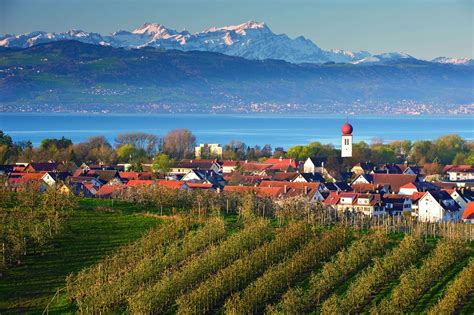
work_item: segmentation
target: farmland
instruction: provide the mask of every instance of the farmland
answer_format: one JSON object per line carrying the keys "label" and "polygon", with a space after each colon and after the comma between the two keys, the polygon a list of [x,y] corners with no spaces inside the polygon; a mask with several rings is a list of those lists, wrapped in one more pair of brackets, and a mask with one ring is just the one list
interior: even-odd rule
{"label": "farmland", "polygon": [[[0,287],[1,313],[41,313],[48,305],[48,312],[73,313],[79,311],[87,313],[166,313],[189,314],[217,313],[236,314],[250,313],[285,314],[318,313],[395,313],[399,307],[405,312],[427,313],[448,312],[471,314],[474,309],[472,270],[473,266],[474,246],[464,239],[399,232],[391,229],[367,228],[348,221],[324,222],[316,220],[264,218],[253,213],[235,214],[209,213],[204,216],[186,213],[160,216],[160,210],[122,201],[82,199],[64,222],[59,232],[38,252],[27,256],[23,264],[6,268]],[[401,292],[412,292],[408,300]]]}

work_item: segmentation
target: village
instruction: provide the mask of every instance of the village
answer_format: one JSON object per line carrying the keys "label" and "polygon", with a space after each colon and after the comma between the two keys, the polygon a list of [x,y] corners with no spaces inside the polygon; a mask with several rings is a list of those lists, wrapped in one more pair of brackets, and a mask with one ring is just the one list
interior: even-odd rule
{"label": "village", "polygon": [[[303,160],[273,156],[260,161],[222,159],[222,147],[218,144],[201,144],[195,147],[194,158],[171,161],[165,172],[156,171],[152,164],[142,164],[140,171],[132,170],[132,163],[119,163],[114,165],[85,163],[66,170],[63,162],[41,162],[19,163],[0,166],[0,174],[6,179],[5,188],[13,190],[22,189],[23,185],[36,184],[41,191],[54,187],[63,193],[92,198],[114,198],[136,188],[159,187],[180,190],[213,190],[219,193],[252,193],[260,197],[268,198],[277,203],[295,199],[312,204],[318,203],[338,211],[362,214],[369,217],[386,216],[410,216],[422,222],[460,222],[474,223],[474,165],[446,165],[437,176],[429,175],[422,166],[417,165],[388,163],[378,164],[368,161],[361,161],[351,166],[350,171],[336,173],[325,166],[326,159],[322,157],[308,157]],[[341,153],[342,158],[352,157],[352,137],[353,127],[347,123],[342,126]],[[205,151],[216,158],[211,159],[201,158]]]}

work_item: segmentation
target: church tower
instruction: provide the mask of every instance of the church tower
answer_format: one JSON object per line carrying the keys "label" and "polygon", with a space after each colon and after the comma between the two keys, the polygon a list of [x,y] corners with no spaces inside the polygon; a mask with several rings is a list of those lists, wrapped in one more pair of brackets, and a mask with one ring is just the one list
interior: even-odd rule
{"label": "church tower", "polygon": [[352,134],[353,128],[351,124],[347,123],[346,123],[341,127],[342,135],[341,156],[342,157],[352,157]]}

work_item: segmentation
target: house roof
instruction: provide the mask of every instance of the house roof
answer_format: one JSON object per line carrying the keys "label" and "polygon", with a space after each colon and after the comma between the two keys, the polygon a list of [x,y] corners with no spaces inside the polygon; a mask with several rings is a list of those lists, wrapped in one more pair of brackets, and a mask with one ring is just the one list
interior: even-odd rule
{"label": "house roof", "polygon": [[474,173],[474,166],[472,165],[451,165],[451,167],[447,169],[448,165],[445,169],[447,168],[446,172],[450,172],[465,173]]}
{"label": "house roof", "polygon": [[15,167],[14,165],[0,165],[0,172],[8,173],[13,172],[13,171]]}
{"label": "house roof", "polygon": [[95,179],[97,180],[98,179],[94,176],[90,176],[87,175],[83,176],[73,176],[69,177],[69,181],[74,183],[77,182],[89,182]]}
{"label": "house roof", "polygon": [[474,220],[474,202],[468,202],[464,210],[462,217],[462,219],[469,220]]}
{"label": "house roof", "polygon": [[214,160],[208,160],[184,159],[179,161],[178,161],[173,164],[173,168],[182,168],[197,169],[201,169],[208,170],[212,168],[212,166],[216,164]]}
{"label": "house roof", "polygon": [[265,180],[260,182],[259,187],[280,187],[285,188],[283,187],[292,188],[297,188],[304,189],[305,187],[318,190],[321,186],[321,183],[317,182],[292,182],[272,181],[267,181]]}
{"label": "house roof", "polygon": [[27,165],[27,168],[30,167],[34,169],[36,171],[53,171],[57,170],[58,166],[62,165],[62,163],[58,162],[32,162]]}
{"label": "house roof", "polygon": [[119,191],[125,188],[125,186],[119,185],[104,185],[100,187],[96,194],[96,196],[101,197],[110,197],[114,192]]}
{"label": "house roof", "polygon": [[396,174],[402,174],[403,172],[401,168],[398,165],[394,164],[385,164],[379,169],[375,171],[375,173],[379,173]]}
{"label": "house roof", "polygon": [[372,184],[361,183],[357,183],[352,185],[351,186],[354,192],[361,193],[371,192],[375,192],[383,188],[383,186]]}
{"label": "house roof", "polygon": [[151,179],[152,175],[152,173],[150,172],[135,172],[129,171],[131,172],[119,172],[119,176],[122,178],[131,180],[134,179],[142,179],[144,180]]}
{"label": "house roof", "polygon": [[325,188],[326,186],[327,190],[332,191],[337,191],[341,189],[334,183],[325,183]]}
{"label": "house roof", "polygon": [[415,182],[417,179],[417,175],[415,174],[373,174],[373,182],[374,184],[383,185],[389,185],[392,192],[398,192],[400,189],[400,187],[406,184],[411,182]]}
{"label": "house roof", "polygon": [[422,192],[430,190],[438,190],[439,188],[438,186],[432,183],[428,182],[410,182],[406,184],[400,187],[400,188],[415,189],[418,191]]}
{"label": "house roof", "polygon": [[[429,191],[425,194],[429,194],[434,197],[434,198],[439,204],[441,206],[446,210],[452,212],[459,211],[460,207],[454,200],[450,195],[448,192],[441,190],[437,191]],[[453,201],[452,205],[447,205],[442,201]]]}
{"label": "house roof", "polygon": [[386,202],[396,203],[397,202],[402,202],[402,203],[407,199],[411,199],[410,196],[401,194],[384,194],[382,199]]}
{"label": "house roof", "polygon": [[331,192],[324,201],[324,203],[329,205],[333,205],[337,204],[340,198],[340,194],[337,192]]}
{"label": "house roof", "polygon": [[86,173],[89,175],[97,175],[98,179],[99,179],[102,181],[107,182],[119,176],[118,173],[118,171],[114,170],[90,170],[90,171]]}
{"label": "house roof", "polygon": [[233,167],[237,166],[238,161],[228,160],[224,160],[219,163],[224,167]]}
{"label": "house roof", "polygon": [[255,162],[245,162],[240,165],[240,169],[243,171],[249,172],[258,171],[263,171],[272,167],[272,164],[263,163]]}
{"label": "house roof", "polygon": [[182,188],[186,183],[182,181],[170,180],[157,180],[156,183],[157,181],[158,186],[171,188],[178,189]]}
{"label": "house roof", "polygon": [[156,181],[152,180],[147,180],[135,179],[131,179],[127,182],[126,186],[129,187],[144,186],[153,185],[151,184],[156,184]]}
{"label": "house roof", "polygon": [[273,180],[280,181],[290,181],[297,177],[300,174],[296,172],[276,172],[273,176]]}
{"label": "house roof", "polygon": [[279,187],[267,187],[245,186],[232,186],[228,185],[224,187],[224,191],[231,192],[247,192],[252,191],[256,193],[257,195],[267,197],[277,198],[281,195],[283,188]]}
{"label": "house roof", "polygon": [[296,166],[296,162],[294,159],[274,158],[269,158],[264,161],[267,164],[272,164],[272,168],[276,168],[289,167],[296,169],[297,165]]}
{"label": "house roof", "polygon": [[414,192],[410,197],[410,199],[413,201],[411,202],[416,202],[420,199],[425,195],[425,192]]}
{"label": "house roof", "polygon": [[374,163],[370,162],[360,162],[353,166],[355,167],[359,167],[363,169],[365,171],[369,171],[373,170],[376,166]]}
{"label": "house roof", "polygon": [[374,174],[368,174],[362,173],[364,174],[361,174],[355,178],[353,182],[359,178],[361,177],[365,179],[368,183],[372,183],[373,182],[373,178]]}
{"label": "house roof", "polygon": [[325,180],[323,176],[321,174],[317,173],[300,173],[301,176],[308,182],[325,182]]}
{"label": "house roof", "polygon": [[421,174],[422,172],[422,168],[419,166],[412,165],[410,166],[405,166],[407,167],[399,166],[403,171],[404,173],[408,171],[408,169],[412,170],[415,174]]}
{"label": "house roof", "polygon": [[324,164],[327,160],[327,157],[310,157],[308,158],[313,164],[314,165],[318,167],[322,165],[323,162]]}
{"label": "house roof", "polygon": [[213,185],[212,184],[198,183],[187,183],[188,187],[192,189],[212,189],[213,187]]}

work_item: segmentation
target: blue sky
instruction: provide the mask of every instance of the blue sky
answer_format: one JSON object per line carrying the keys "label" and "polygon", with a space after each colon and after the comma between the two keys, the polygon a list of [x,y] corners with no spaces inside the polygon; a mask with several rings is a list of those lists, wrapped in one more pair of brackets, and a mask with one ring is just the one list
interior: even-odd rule
{"label": "blue sky", "polygon": [[147,0],[143,1],[121,0],[0,0],[0,33],[22,33],[35,30],[54,31],[63,31],[75,28],[102,33],[108,33],[121,29],[131,30],[146,22],[157,22],[178,30],[186,29],[192,32],[199,31],[208,27],[242,23],[249,20],[265,21],[275,33],[285,33],[291,37],[302,35],[312,40],[323,49],[367,50],[373,53],[396,51],[404,52],[419,58],[430,59],[439,56],[462,57],[474,58],[474,0],[350,0],[242,0],[238,1],[218,0]]}

